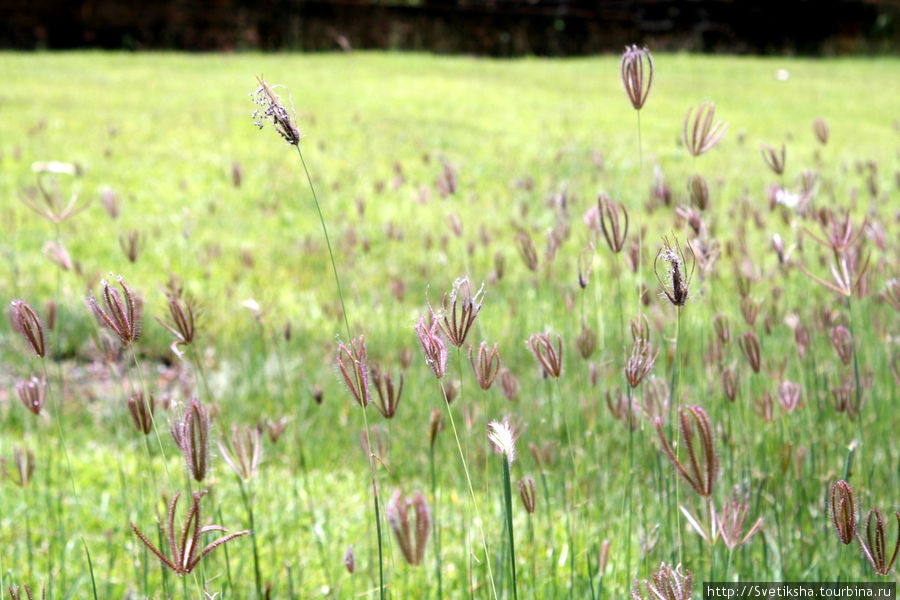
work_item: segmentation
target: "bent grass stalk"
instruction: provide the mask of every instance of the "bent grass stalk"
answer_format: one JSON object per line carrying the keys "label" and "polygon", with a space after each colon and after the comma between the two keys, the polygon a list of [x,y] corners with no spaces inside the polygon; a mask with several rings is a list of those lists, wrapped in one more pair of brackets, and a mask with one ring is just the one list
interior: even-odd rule
{"label": "bent grass stalk", "polygon": [[[378,492],[375,467],[371,452],[371,441],[370,428],[365,405],[362,409],[366,442],[369,455],[368,460],[370,471],[376,526],[378,553],[379,581],[379,597],[384,600],[385,596],[383,557],[383,545]],[[319,218],[328,251],[339,299],[342,314],[348,340],[352,339],[351,331],[332,247],[328,233],[326,224],[313,183],[299,144],[295,145],[308,182]]]}

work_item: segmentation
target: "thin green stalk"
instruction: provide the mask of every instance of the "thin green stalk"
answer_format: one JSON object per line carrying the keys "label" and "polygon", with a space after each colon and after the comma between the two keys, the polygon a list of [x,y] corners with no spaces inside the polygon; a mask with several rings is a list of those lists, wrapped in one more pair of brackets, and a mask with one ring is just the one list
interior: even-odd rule
{"label": "thin green stalk", "polygon": [[433,531],[435,551],[435,572],[437,584],[437,596],[438,600],[443,599],[442,582],[441,554],[441,540],[439,518],[439,509],[437,491],[435,462],[434,451],[434,443],[431,443],[429,452],[430,464],[431,487],[433,502]]}
{"label": "thin green stalk", "polygon": [[511,572],[512,576],[513,598],[517,600],[517,582],[514,538],[512,512],[511,487],[509,461],[505,455],[501,455],[503,484],[504,484],[504,493],[510,557]]}
{"label": "thin green stalk", "polygon": [[238,476],[239,488],[245,508],[247,511],[251,535],[254,564],[254,570],[257,598],[262,598],[262,590],[261,577],[259,565],[259,559],[257,537],[252,502],[252,489],[249,493],[242,478]]}
{"label": "thin green stalk", "polygon": [[493,573],[484,530],[484,525],[481,517],[464,453],[455,424],[449,402],[447,399],[442,380],[439,380],[441,394],[444,399],[452,429],[464,471],[468,488],[477,520],[478,520],[482,543],[491,586],[492,595],[495,600],[499,600],[495,587]]}
{"label": "thin green stalk", "polygon": [[[313,197],[315,206],[319,217],[326,243],[341,307],[342,314],[349,342],[352,338],[350,326],[332,247],[324,218],[311,177],[300,148],[299,143],[296,148]],[[384,600],[385,594],[383,559],[383,544],[380,517],[380,513],[375,466],[371,456],[370,431],[365,407],[363,407],[363,414],[366,442],[370,452],[369,461],[375,512],[376,528],[378,551],[379,579],[379,597]]]}

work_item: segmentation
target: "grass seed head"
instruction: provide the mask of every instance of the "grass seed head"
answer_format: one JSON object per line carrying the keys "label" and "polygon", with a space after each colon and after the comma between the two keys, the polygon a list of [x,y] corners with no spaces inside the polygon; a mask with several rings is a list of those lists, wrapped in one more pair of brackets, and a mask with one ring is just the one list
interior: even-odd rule
{"label": "grass seed head", "polygon": [[728,127],[728,123],[718,122],[713,125],[715,110],[715,104],[704,100],[699,106],[690,127],[691,117],[694,110],[693,105],[688,111],[683,122],[683,140],[686,148],[692,156],[697,157],[715,147],[723,137]]}
{"label": "grass seed head", "polygon": [[822,117],[814,119],[812,126],[814,134],[817,140],[823,145],[827,144],[829,136],[829,129],[827,123]]}
{"label": "grass seed head", "polygon": [[660,418],[655,420],[655,426],[664,451],[678,472],[697,494],[705,498],[710,498],[719,470],[719,459],[715,446],[714,431],[706,411],[700,405],[678,407],[678,416],[681,430],[680,443],[683,448],[679,458],[665,436]]}
{"label": "grass seed head", "polygon": [[598,197],[599,223],[602,232],[609,248],[614,254],[618,254],[624,248],[627,236],[629,223],[628,212],[624,205],[625,204],[612,202],[606,195],[601,193]]}
{"label": "grass seed head", "polygon": [[31,480],[34,472],[35,464],[35,458],[34,453],[19,446],[14,446],[13,451],[13,468],[8,470],[7,462],[5,458],[0,458],[0,468],[4,477],[8,479],[14,484],[23,489],[27,487]]}
{"label": "grass seed head", "polygon": [[477,352],[477,359],[475,358],[474,347],[470,345],[468,354],[471,366],[477,382],[480,388],[486,391],[490,389],[499,372],[501,365],[501,359],[496,342],[489,348],[486,341],[482,341]]}
{"label": "grass seed head", "polygon": [[404,382],[404,375],[401,371],[399,375],[399,380],[396,385],[392,376],[388,373],[383,373],[379,365],[373,364],[369,369],[370,376],[375,388],[377,397],[375,404],[376,408],[385,418],[390,419],[394,416],[401,400]]}
{"label": "grass seed head", "polygon": [[680,564],[673,568],[663,562],[658,569],[652,573],[650,580],[634,581],[631,594],[633,600],[690,600],[692,596],[692,575],[690,571],[682,568]]}
{"label": "grass seed head", "polygon": [[530,476],[527,476],[520,479],[518,482],[519,493],[523,506],[529,514],[533,514],[535,512],[536,504],[536,490],[534,478]]}
{"label": "grass seed head", "polygon": [[349,347],[341,341],[338,345],[336,362],[341,375],[344,381],[356,402],[364,409],[368,406],[370,400],[369,371],[367,364],[367,351],[364,336],[360,335],[356,340],[351,340]]}
{"label": "grass seed head", "polygon": [[857,522],[853,488],[845,481],[839,480],[831,486],[830,502],[833,524],[839,538],[843,544],[848,545],[852,542],[856,535]]}
{"label": "grass seed head", "polygon": [[301,133],[295,124],[295,120],[282,103],[280,97],[274,92],[272,88],[261,76],[257,76],[258,86],[256,90],[249,95],[258,108],[251,114],[255,125],[262,130],[264,120],[270,120],[277,133],[290,145],[298,146],[301,138]]}
{"label": "grass seed head", "polygon": [[198,399],[194,398],[181,418],[173,421],[170,426],[170,434],[182,453],[185,460],[186,469],[197,482],[202,482],[206,475],[208,465],[209,445],[209,433],[211,422],[208,411]]}
{"label": "grass seed head", "polygon": [[754,331],[750,330],[742,334],[738,339],[738,344],[741,351],[754,373],[759,373],[761,368],[761,352],[759,339]]}
{"label": "grass seed head", "polygon": [[627,95],[635,110],[641,110],[649,94],[653,78],[654,66],[652,56],[647,47],[640,48],[636,45],[625,46],[626,48],[620,62],[620,68],[621,78]]}
{"label": "grass seed head", "polygon": [[419,565],[422,561],[431,528],[431,515],[429,505],[421,492],[416,491],[412,498],[404,498],[398,489],[392,496],[386,507],[386,517],[406,562],[411,565]]}
{"label": "grass seed head", "polygon": [[863,552],[876,574],[883,576],[888,575],[896,559],[900,545],[900,513],[895,513],[898,524],[897,538],[892,553],[886,544],[885,520],[877,508],[869,511],[867,515],[865,537],[857,534]]}
{"label": "grass seed head", "polygon": [[780,151],[778,151],[772,146],[764,143],[760,145],[762,158],[768,167],[777,175],[783,175],[785,167],[786,152],[786,148],[784,144],[781,145]]}
{"label": "grass seed head", "polygon": [[514,462],[516,454],[515,443],[518,436],[515,428],[511,425],[509,417],[505,417],[500,421],[489,421],[487,436],[493,450],[496,452],[505,456],[510,466]]}
{"label": "grass seed head", "polygon": [[250,481],[257,473],[262,451],[262,434],[259,428],[246,426],[240,427],[234,424],[229,445],[220,440],[218,446],[223,459],[235,473],[239,477],[244,481]]}
{"label": "grass seed head", "polygon": [[535,358],[541,366],[545,375],[558,379],[560,377],[562,368],[562,340],[560,335],[556,334],[556,342],[555,346],[551,341],[550,336],[550,331],[542,334],[532,334],[528,339],[527,343]]}
{"label": "grass seed head", "polygon": [[40,415],[42,409],[46,401],[47,389],[47,383],[45,379],[32,375],[29,379],[17,381],[15,385],[16,392],[24,406],[35,415]]}
{"label": "grass seed head", "polygon": [[142,323],[142,299],[129,288],[121,276],[117,276],[116,280],[122,289],[122,294],[106,280],[101,281],[102,290],[101,295],[102,305],[92,293],[87,302],[99,325],[112,331],[118,338],[124,347],[140,339]]}
{"label": "grass seed head", "polygon": [[43,326],[40,319],[35,311],[25,301],[16,299],[11,302],[8,311],[8,315],[10,323],[14,331],[20,333],[38,357],[44,358],[46,351]]}
{"label": "grass seed head", "polygon": [[145,398],[144,392],[140,391],[130,395],[127,401],[127,405],[134,425],[138,432],[147,435],[152,431],[153,425],[153,416],[156,404],[154,395],[151,393]]}

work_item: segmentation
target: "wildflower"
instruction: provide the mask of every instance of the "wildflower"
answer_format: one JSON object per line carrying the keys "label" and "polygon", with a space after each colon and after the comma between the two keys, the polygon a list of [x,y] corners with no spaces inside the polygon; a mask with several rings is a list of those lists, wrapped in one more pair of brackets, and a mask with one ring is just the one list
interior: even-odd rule
{"label": "wildflower", "polygon": [[142,311],[142,300],[132,292],[120,275],[115,278],[123,290],[121,295],[116,288],[111,287],[106,280],[101,280],[103,307],[97,300],[92,293],[87,303],[101,327],[105,327],[111,330],[119,339],[122,345],[127,345],[138,340],[141,333]]}
{"label": "wildflower", "polygon": [[[401,493],[398,489],[392,496],[386,507],[386,517],[406,561],[409,565],[418,565],[422,562],[429,533],[431,529],[431,518],[430,509],[425,498],[420,492],[416,492],[412,498],[403,498]],[[411,531],[409,509],[412,508],[415,516],[414,531]]]}
{"label": "wildflower", "polygon": [[704,100],[699,106],[689,133],[689,121],[694,109],[692,105],[685,117],[683,128],[683,141],[690,154],[695,157],[699,156],[711,149],[721,140],[728,128],[728,124],[720,121],[713,125],[713,121],[715,110],[715,104]]}
{"label": "wildflower", "polygon": [[258,88],[250,95],[258,108],[251,114],[255,124],[259,129],[263,129],[263,119],[270,120],[278,134],[282,136],[290,145],[298,146],[301,138],[300,132],[291,116],[281,102],[280,97],[274,92],[272,88],[261,76],[257,76]]}
{"label": "wildflower", "polygon": [[43,328],[41,321],[37,314],[27,303],[22,300],[13,300],[9,306],[8,315],[13,330],[21,334],[37,356],[44,358],[46,351]]}
{"label": "wildflower", "polygon": [[181,528],[176,531],[175,520],[175,512],[181,493],[175,495],[169,508],[167,525],[162,526],[161,536],[168,539],[171,556],[167,557],[140,531],[134,523],[130,524],[135,534],[164,565],[178,575],[186,575],[191,573],[202,558],[218,547],[238,537],[250,534],[249,529],[224,536],[200,549],[200,535],[212,531],[227,533],[226,529],[217,525],[201,526],[200,500],[207,492],[193,492],[193,501]]}
{"label": "wildflower", "polygon": [[[635,110],[640,110],[648,97],[653,77],[654,66],[652,56],[647,47],[640,48],[636,45],[626,46],[626,48],[620,63],[621,78],[627,94]],[[647,75],[645,82],[645,70]]]}

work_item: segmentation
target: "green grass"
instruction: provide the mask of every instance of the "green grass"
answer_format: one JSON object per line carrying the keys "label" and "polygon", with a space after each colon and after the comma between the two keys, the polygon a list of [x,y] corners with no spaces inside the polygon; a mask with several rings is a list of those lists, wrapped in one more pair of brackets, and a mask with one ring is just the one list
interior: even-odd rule
{"label": "green grass", "polygon": [[[218,413],[211,438],[225,437],[232,426],[288,416],[287,433],[275,444],[266,439],[263,463],[253,488],[262,580],[273,584],[273,598],[377,595],[377,560],[368,467],[359,443],[362,418],[334,368],[336,340],[344,331],[325,243],[302,168],[290,147],[268,129],[259,133],[249,119],[256,74],[263,73],[296,108],[304,152],[331,235],[352,330],[366,335],[370,358],[398,374],[401,352],[412,353],[398,415],[389,422],[370,410],[374,438],[389,437],[389,447],[377,464],[382,503],[395,489],[431,491],[427,428],[432,408],[447,410],[415,339],[413,324],[462,274],[487,283],[486,300],[467,342],[498,341],[503,361],[523,385],[518,401],[506,401],[498,385],[484,393],[451,348],[447,378],[464,382],[453,408],[481,509],[498,591],[509,589],[504,509],[484,426],[510,412],[524,422],[511,479],[532,475],[539,486],[532,539],[521,503],[512,504],[521,598],[587,598],[598,589],[595,561],[604,538],[613,542],[599,598],[621,598],[636,575],[645,578],[662,562],[682,562],[694,572],[696,597],[704,580],[877,580],[857,549],[839,545],[825,501],[830,484],[844,475],[848,444],[862,434],[850,477],[860,508],[898,509],[900,454],[892,429],[897,387],[889,368],[900,321],[878,294],[897,270],[898,77],[898,59],[823,60],[656,55],[653,88],[641,113],[643,168],[638,156],[637,119],[619,80],[619,57],[509,61],[372,53],[344,55],[0,54],[0,92],[0,290],[37,308],[52,299],[59,305],[57,330],[47,336],[55,357],[58,332],[66,389],[63,429],[81,502],[70,497],[67,469],[58,447],[55,397],[47,417],[35,418],[18,403],[12,381],[41,369],[6,323],[0,324],[0,455],[11,460],[13,445],[27,445],[38,457],[34,480],[24,493],[7,480],[0,485],[0,570],[4,583],[52,584],[52,598],[87,597],[91,586],[81,536],[89,546],[100,597],[164,596],[160,564],[131,533],[129,521],[152,533],[162,497],[188,491],[162,414],[159,425],[169,473],[152,438],[149,457],[126,412],[127,383],[92,360],[91,341],[98,329],[83,301],[102,275],[121,274],[145,299],[144,335],[137,346],[149,388],[182,404],[193,393],[210,402],[192,370],[169,352],[170,336],[151,316],[166,319],[164,284],[173,273],[202,306],[196,348],[205,363]],[[704,218],[723,251],[710,276],[694,279],[678,333],[676,405],[701,403],[715,424],[722,469],[713,498],[720,507],[734,484],[746,486],[752,499],[746,526],[763,516],[763,531],[735,552],[705,546],[680,515],[675,500],[697,513],[702,505],[669,464],[648,421],[634,433],[633,514],[626,508],[629,432],[606,409],[605,393],[625,384],[621,369],[631,341],[619,325],[636,316],[638,276],[616,262],[600,237],[587,290],[578,289],[576,259],[592,236],[581,219],[601,191],[629,207],[629,241],[645,226],[643,280],[653,296],[647,311],[659,357],[653,374],[668,382],[674,355],[675,311],[658,292],[652,265],[663,235],[693,237],[669,207],[645,208],[658,164],[677,204],[687,203],[686,179],[697,171],[709,181],[711,207]],[[813,273],[826,277],[828,253],[802,232],[820,226],[783,208],[770,212],[765,192],[772,182],[793,188],[806,167],[820,173],[815,209],[851,210],[857,228],[864,216],[885,230],[886,248],[873,245],[867,293],[852,300],[852,323],[866,398],[860,424],[833,410],[829,390],[837,376],[851,376],[827,342],[831,321],[849,324],[847,303],[806,278],[797,267],[780,268],[769,241],[776,232]],[[470,561],[478,599],[490,596],[486,567],[468,558],[482,551],[466,486],[449,423],[435,447],[444,597],[467,599]],[[36,183],[33,161],[66,160],[84,166],[81,178],[57,177],[62,191],[95,199],[89,209],[58,228],[79,271],[60,272],[40,251],[58,232],[17,199]],[[255,589],[250,538],[242,537],[213,553],[185,583],[191,598],[204,583],[221,597],[252,598]],[[385,522],[386,578],[393,598],[435,596],[433,539],[421,567],[407,566]],[[213,447],[204,515],[234,531],[248,527],[237,483]],[[764,371],[753,375],[735,343],[744,330],[734,272],[739,264],[752,264]],[[722,143],[693,160],[680,143],[684,113],[707,98],[730,127]],[[802,383],[804,407],[767,425],[753,413],[753,401],[784,378]],[[524,340],[549,328],[564,337],[564,370],[558,384],[543,379]],[[707,358],[716,312],[728,315],[733,333],[720,364]],[[538,273],[528,272],[514,245],[517,229],[531,233],[541,259]],[[784,318],[793,312],[809,327],[813,346],[801,361]],[[788,145],[784,180],[767,171],[758,144]],[[740,379],[738,400],[731,405],[720,390],[719,370],[734,361]],[[591,363],[579,358],[575,343],[583,320],[599,333]],[[133,228],[144,236],[143,252],[132,265],[119,249],[119,237]],[[443,199],[435,189],[445,159],[458,173],[458,192]],[[545,258],[547,232],[564,224],[569,231],[552,262]],[[527,445],[549,443],[556,457],[541,472]],[[107,187],[119,196],[122,212],[112,220],[99,201]],[[861,164],[877,163],[878,195],[871,198]],[[822,147],[812,135],[814,117],[827,120],[831,139]],[[658,523],[658,542],[642,557],[637,546]],[[340,563],[352,543],[358,568],[350,576]],[[251,297],[263,307],[260,322],[241,304]],[[165,589],[182,598],[182,584],[169,574]],[[493,276],[496,254],[505,258],[504,277]],[[565,210],[547,200],[566,189]],[[232,164],[243,172],[240,188],[232,184]],[[626,573],[626,537],[631,536],[631,571]],[[324,402],[316,404],[310,392],[321,385]],[[47,367],[56,387],[56,358]],[[572,457],[561,415],[572,434]]]}

